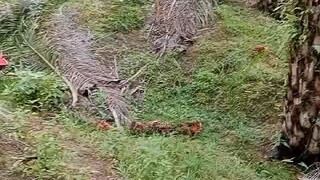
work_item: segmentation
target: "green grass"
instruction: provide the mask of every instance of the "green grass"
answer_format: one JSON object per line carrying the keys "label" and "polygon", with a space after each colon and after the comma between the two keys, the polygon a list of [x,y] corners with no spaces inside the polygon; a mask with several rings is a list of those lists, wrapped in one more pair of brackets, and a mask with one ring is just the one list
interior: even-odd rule
{"label": "green grass", "polygon": [[70,0],[68,4],[73,7],[77,7],[81,13],[80,16],[80,24],[88,28],[97,36],[104,35],[108,32],[121,32],[125,33],[142,28],[144,24],[148,10],[150,4],[148,0],[117,0],[101,1],[79,0]]}
{"label": "green grass", "polygon": [[157,135],[147,136],[131,136],[127,134],[122,134],[116,131],[112,131],[107,133],[95,130],[94,128],[80,122],[70,114],[63,114],[61,118],[64,123],[66,128],[74,134],[99,145],[102,153],[105,157],[115,157],[118,162],[118,171],[124,177],[130,179],[222,179],[290,179],[293,177],[286,173],[289,169],[278,163],[272,164],[260,161],[256,164],[244,160],[236,156],[231,152],[226,152],[224,148],[218,144],[219,139],[212,138],[208,139],[201,139],[191,140],[187,137],[165,137]]}
{"label": "green grass", "polygon": [[[31,177],[37,179],[59,179],[63,178],[70,179],[85,179],[86,174],[79,170],[72,169],[68,164],[74,157],[68,149],[64,148],[58,136],[56,127],[58,124],[54,122],[47,122],[40,118],[29,114],[29,111],[22,110],[15,108],[8,108],[8,104],[4,104],[1,101],[1,108],[7,108],[5,109],[15,110],[10,118],[6,119],[1,119],[3,120],[0,126],[0,134],[12,138],[5,148],[9,150],[12,155],[1,157],[5,163],[4,170],[11,170],[19,178],[25,179],[25,177]],[[18,160],[21,158],[28,157],[30,156],[34,156],[38,159],[22,162]],[[41,129],[43,125],[51,128]],[[23,146],[23,144],[28,144],[27,146]],[[18,153],[16,149],[20,149]],[[63,132],[61,128],[61,135]],[[65,136],[66,132],[62,135]],[[2,144],[0,144],[3,149]]]}
{"label": "green grass", "polygon": [[[125,162],[121,167],[131,179],[160,179],[164,175],[156,173],[164,171],[173,179],[181,173],[181,177],[191,177],[191,179],[213,179],[292,179],[293,173],[284,165],[262,161],[258,151],[259,144],[264,138],[273,136],[268,133],[266,121],[271,117],[276,118],[281,112],[281,106],[287,69],[286,63],[288,34],[286,26],[264,16],[258,12],[252,12],[237,6],[223,5],[218,8],[219,18],[216,31],[212,34],[203,37],[192,47],[192,58],[196,62],[191,75],[185,72],[182,64],[183,58],[175,54],[171,54],[158,61],[149,54],[134,52],[124,59],[122,65],[124,74],[133,74],[142,64],[151,63],[144,75],[147,85],[145,89],[145,101],[142,107],[138,107],[136,113],[137,119],[148,120],[158,119],[163,121],[178,122],[194,120],[201,120],[204,124],[204,132],[194,141],[177,138],[165,140],[161,137],[142,137],[135,141],[138,149],[134,156],[135,160],[143,156],[147,158],[154,156],[152,148],[146,150],[142,147],[158,147],[162,163],[174,164],[175,170],[167,171],[166,166],[156,165],[157,169],[148,168],[146,175],[142,176],[136,174],[137,169],[132,169],[131,163],[135,162],[128,157],[123,157],[123,153],[119,152],[120,163]],[[265,45],[268,50],[258,53],[254,52],[255,45]],[[201,165],[196,167],[197,161],[191,161],[186,169],[186,161],[190,158],[199,160]],[[177,156],[169,156],[178,149],[182,153]],[[188,149],[192,149],[190,153],[182,154]],[[217,167],[222,158],[224,162]],[[136,146],[130,145],[130,151]],[[142,167],[134,163],[133,167]],[[210,170],[205,167],[211,167],[216,170]],[[129,70],[124,67],[134,67]],[[140,141],[143,145],[139,145]]]}
{"label": "green grass", "polygon": [[46,74],[42,72],[22,71],[15,71],[12,75],[1,79],[0,84],[2,84],[1,92],[0,94],[2,98],[0,99],[10,102],[18,107],[22,107],[36,111],[45,111],[58,110],[61,105],[65,102],[66,98],[67,87],[55,76],[51,74]]}
{"label": "green grass", "polygon": [[[202,36],[190,50],[191,72],[186,72],[185,58],[179,54],[169,53],[157,61],[154,55],[143,50],[132,49],[128,50],[119,64],[123,77],[129,77],[139,70],[145,64],[149,64],[143,75],[145,82],[145,98],[143,104],[135,107],[134,117],[140,121],[157,120],[179,123],[184,121],[201,120],[204,128],[202,133],[194,140],[189,137],[179,136],[144,135],[134,136],[126,132],[110,131],[106,132],[100,131],[89,125],[79,121],[79,117],[72,113],[64,111],[58,113],[57,119],[63,123],[65,129],[60,136],[53,133],[51,128],[43,135],[33,135],[28,132],[21,134],[29,137],[29,141],[34,141],[36,145],[35,152],[41,158],[23,169],[24,173],[41,178],[48,174],[52,177],[67,177],[68,173],[72,175],[83,175],[68,169],[66,165],[69,155],[63,153],[63,144],[60,137],[71,137],[82,143],[87,143],[95,147],[99,147],[99,152],[102,157],[116,159],[116,167],[119,174],[126,179],[227,179],[234,180],[293,179],[295,175],[293,168],[278,162],[268,162],[261,158],[261,142],[266,138],[272,138],[266,121],[270,118],[276,118],[280,111],[287,68],[286,62],[287,52],[288,27],[264,16],[258,12],[253,12],[233,4],[221,5],[217,10],[218,15],[216,27],[213,33]],[[76,3],[81,13],[81,24],[88,27],[98,35],[106,35],[111,31],[126,32],[142,27],[145,17],[145,9],[149,4],[144,1],[98,1],[74,0],[69,3]],[[8,86],[7,91],[15,88],[20,81],[3,80],[0,84]],[[259,53],[252,51],[258,45],[264,45],[269,49]],[[56,93],[57,88],[48,88],[45,92]],[[17,121],[16,129],[21,129],[24,124]],[[51,83],[45,87],[51,87]],[[52,128],[57,124],[53,123]]]}
{"label": "green grass", "polygon": [[[221,28],[219,33],[222,38],[217,41],[215,40],[216,36],[206,38],[196,45],[195,53],[199,55],[197,59],[199,63],[198,68],[195,73],[195,93],[196,99],[201,100],[210,104],[215,108],[228,112],[233,111],[236,113],[244,111],[247,115],[252,115],[258,118],[269,113],[275,112],[279,107],[279,100],[283,95],[283,86],[286,73],[286,66],[285,62],[287,53],[286,44],[288,38],[286,27],[278,24],[271,19],[264,17],[257,12],[249,12],[245,10],[224,5],[219,8],[218,12],[222,20],[220,23]],[[269,49],[265,52],[257,53],[253,51],[256,45],[264,45]]]}

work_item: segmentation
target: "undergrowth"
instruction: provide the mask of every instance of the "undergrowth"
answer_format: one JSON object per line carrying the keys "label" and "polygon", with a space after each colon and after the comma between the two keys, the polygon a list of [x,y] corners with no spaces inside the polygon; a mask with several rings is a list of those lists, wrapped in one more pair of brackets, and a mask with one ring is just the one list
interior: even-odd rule
{"label": "undergrowth", "polygon": [[[44,134],[38,137],[37,137],[39,141],[39,145],[37,146],[36,151],[37,160],[35,161],[29,162],[26,167],[22,168],[20,167],[23,172],[28,176],[36,175],[39,178],[55,178],[59,179],[59,178],[63,177],[63,173],[62,169],[64,169],[63,164],[62,166],[61,162],[63,158],[63,149],[60,145],[54,138],[51,134]],[[61,174],[58,173],[60,170]]]}
{"label": "undergrowth", "polygon": [[98,36],[102,36],[109,32],[127,32],[138,29],[142,28],[146,19],[148,12],[147,8],[148,8],[150,4],[148,0],[121,0],[99,1],[77,0],[72,0],[70,5],[71,5],[77,2],[76,7],[82,12],[80,16],[80,24],[88,28]]}
{"label": "undergrowth", "polygon": [[57,74],[51,73],[49,72],[54,68],[50,68],[55,59],[52,51],[42,30],[44,20],[47,15],[51,13],[52,9],[66,1],[63,0],[59,0],[52,2],[33,2],[13,1],[6,5],[8,13],[5,15],[0,14],[0,51],[5,53],[10,65],[11,66],[4,71],[1,72],[7,76],[2,77],[0,81],[1,86],[0,89],[1,99],[10,102],[15,106],[33,110],[34,111],[45,111],[58,110],[65,101],[67,88],[58,77]]}
{"label": "undergrowth", "polygon": [[[191,49],[193,65],[191,73],[185,73],[183,65],[185,59],[179,54],[171,53],[158,60],[152,53],[136,50],[129,50],[120,62],[121,72],[124,77],[130,77],[144,65],[149,64],[142,76],[144,81],[144,105],[135,108],[135,118],[142,121],[155,120],[167,121],[175,123],[194,120],[199,120],[203,122],[203,131],[195,140],[189,137],[177,136],[144,135],[133,136],[125,132],[111,131],[106,132],[98,130],[94,127],[79,121],[79,117],[75,114],[68,111],[57,111],[58,117],[68,131],[64,131],[59,134],[46,133],[38,135],[28,131],[20,134],[20,138],[35,141],[35,154],[40,158],[21,168],[24,173],[40,178],[75,178],[78,174],[82,179],[82,173],[77,173],[67,168],[68,156],[61,144],[59,137],[70,133],[81,142],[86,142],[99,147],[99,153],[106,158],[115,158],[117,162],[117,169],[120,175],[127,179],[218,179],[249,179],[293,179],[294,173],[285,164],[263,161],[259,148],[263,139],[270,136],[264,126],[268,116],[276,117],[280,112],[279,108],[283,94],[283,85],[287,68],[285,64],[287,41],[287,27],[256,12],[252,12],[234,5],[223,5],[218,8],[219,16],[216,29],[213,33],[203,35]],[[105,35],[112,31],[122,32],[128,32],[142,27],[146,16],[146,9],[149,5],[148,1],[141,0],[107,1],[99,1],[73,0],[70,4],[75,3],[81,13],[81,24],[89,28],[99,35]],[[0,82],[1,98],[26,109],[49,110],[60,105],[64,100],[65,87],[55,76],[27,71],[13,79],[5,78]],[[267,48],[261,52],[253,52],[256,45],[262,45]],[[23,128],[24,124],[17,121],[17,128]],[[24,50],[26,46],[17,46]],[[20,67],[17,61],[15,67]]]}
{"label": "undergrowth", "polygon": [[[229,6],[223,5],[218,9],[219,16],[222,20],[220,26],[220,30],[219,34],[222,39],[214,40],[215,36],[211,37],[207,37],[200,41],[195,47],[195,53],[198,54],[197,60],[199,64],[194,76],[195,78],[193,91],[193,95],[200,103],[205,102],[214,108],[237,114],[241,112],[258,119],[278,111],[281,106],[281,100],[284,94],[284,81],[286,74],[286,63],[289,34],[287,33],[288,29],[286,25],[278,25],[271,19],[263,16],[257,12],[248,12],[245,10]],[[265,47],[265,51],[255,53],[254,48],[259,45]]]}
{"label": "undergrowth", "polygon": [[67,90],[66,86],[53,75],[46,75],[45,73],[26,71],[20,71],[15,74],[11,73],[13,75],[8,77],[0,80],[0,84],[4,87],[2,92],[0,92],[1,98],[3,100],[10,102],[16,106],[34,110],[35,111],[47,111],[58,110],[65,101],[67,97],[65,93]]}
{"label": "undergrowth", "polygon": [[[64,147],[60,139],[59,135],[64,135],[61,137],[68,137],[68,135],[56,122],[44,121],[35,115],[31,115],[29,111],[11,107],[7,104],[0,102],[1,106],[7,109],[8,112],[15,110],[8,119],[5,119],[0,126],[0,134],[2,139],[5,136],[12,138],[10,143],[7,144],[6,149],[9,149],[14,152],[6,152],[14,154],[17,148],[18,150],[23,152],[19,152],[18,157],[14,157],[8,156],[2,157],[5,163],[3,168],[7,168],[11,170],[12,173],[16,175],[15,177],[19,179],[86,179],[87,174],[83,173],[81,169],[74,169],[69,162],[75,158],[74,153]],[[15,158],[12,164],[7,164],[6,161],[12,161],[11,158]],[[42,129],[45,125],[47,129]],[[0,144],[1,149],[3,145],[4,144]],[[50,130],[48,127],[53,129]]]}
{"label": "undergrowth", "polygon": [[[174,139],[183,147],[177,147],[171,144],[176,144],[158,137],[139,137],[143,146],[137,144],[138,152],[134,159],[140,156],[148,157],[155,156],[152,149],[142,150],[144,146],[156,147],[156,142],[160,143],[158,153],[174,153],[176,149],[184,153],[181,149],[194,147],[194,151],[187,153],[182,157],[169,155],[160,157],[164,163],[175,163],[175,169],[185,167],[185,159],[198,157],[201,162],[201,155],[211,161],[202,161],[200,166],[196,168],[192,167],[184,169],[181,177],[192,174],[191,179],[208,179],[208,177],[232,179],[292,179],[290,172],[285,166],[276,163],[260,162],[259,153],[256,152],[265,136],[270,137],[269,131],[265,129],[267,118],[276,118],[280,113],[287,67],[285,63],[287,56],[288,27],[257,12],[252,12],[236,6],[228,5],[221,5],[218,9],[219,20],[215,31],[203,36],[191,49],[193,61],[195,61],[192,73],[185,73],[183,65],[184,59],[178,54],[169,54],[159,60],[146,52],[133,52],[123,59],[121,66],[124,75],[129,76],[143,65],[148,63],[149,65],[143,76],[146,84],[144,91],[145,101],[142,107],[138,107],[136,111],[136,117],[141,120],[155,120],[168,121],[176,123],[184,121],[199,120],[203,121],[204,132],[198,137],[198,141],[190,141],[183,139]],[[235,158],[241,162],[238,166],[245,164],[248,166],[236,168],[248,170],[246,177],[227,175],[221,170],[213,171],[204,168],[208,165],[214,168],[220,156],[227,158],[220,169],[228,169],[228,172],[241,173],[229,168],[228,159]],[[138,179],[142,177],[135,174],[138,169],[132,169],[130,158],[121,156],[122,152],[119,152],[120,161],[129,162],[119,166],[133,179]],[[156,179],[162,177],[157,172],[163,170],[164,174],[168,170],[161,164],[157,164],[158,170],[154,170],[150,167],[143,178]],[[253,51],[257,45],[265,47],[264,51],[258,52]],[[218,154],[216,159],[207,154]],[[202,147],[198,152],[196,147]],[[130,150],[135,149],[130,145]],[[175,162],[177,157],[180,162]],[[142,168],[138,164],[133,165]]]}

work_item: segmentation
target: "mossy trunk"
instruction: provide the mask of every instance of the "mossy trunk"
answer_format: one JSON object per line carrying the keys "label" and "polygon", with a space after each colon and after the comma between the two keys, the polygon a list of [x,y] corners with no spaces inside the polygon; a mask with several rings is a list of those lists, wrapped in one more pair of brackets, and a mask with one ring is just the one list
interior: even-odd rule
{"label": "mossy trunk", "polygon": [[282,125],[283,133],[286,140],[292,151],[298,156],[316,156],[320,154],[320,55],[320,23],[319,19],[320,11],[320,1],[316,0],[293,0],[294,10],[292,11],[297,18],[296,25],[297,33],[292,40],[292,44],[290,53],[287,96],[284,104],[285,118]]}

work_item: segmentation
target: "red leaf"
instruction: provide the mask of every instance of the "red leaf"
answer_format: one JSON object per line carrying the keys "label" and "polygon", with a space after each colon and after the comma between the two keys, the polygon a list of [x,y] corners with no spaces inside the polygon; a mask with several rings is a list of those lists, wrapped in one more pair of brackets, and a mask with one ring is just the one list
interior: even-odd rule
{"label": "red leaf", "polygon": [[197,122],[193,124],[191,128],[192,132],[195,134],[197,134],[201,132],[202,130],[202,123],[201,122]]}

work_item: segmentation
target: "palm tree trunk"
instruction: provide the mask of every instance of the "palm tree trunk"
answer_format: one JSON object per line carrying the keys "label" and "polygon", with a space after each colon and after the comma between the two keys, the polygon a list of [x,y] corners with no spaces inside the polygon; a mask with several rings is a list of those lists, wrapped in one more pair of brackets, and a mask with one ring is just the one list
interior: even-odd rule
{"label": "palm tree trunk", "polygon": [[303,155],[312,156],[320,154],[320,73],[320,23],[319,19],[320,9],[320,0],[293,0],[294,6],[293,14],[298,18],[295,25],[298,33],[293,37],[290,52],[288,83],[286,99],[284,105],[284,111],[285,117],[282,126],[283,134],[292,151],[299,156]]}

